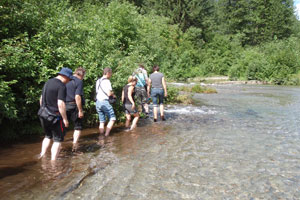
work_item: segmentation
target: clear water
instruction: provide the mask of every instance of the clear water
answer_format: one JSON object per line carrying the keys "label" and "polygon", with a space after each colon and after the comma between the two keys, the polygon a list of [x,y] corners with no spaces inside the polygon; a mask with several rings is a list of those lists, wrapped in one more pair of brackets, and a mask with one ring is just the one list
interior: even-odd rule
{"label": "clear water", "polygon": [[132,132],[124,132],[122,128],[115,128],[111,137],[98,143],[97,129],[86,129],[80,140],[79,152],[74,155],[71,151],[71,137],[72,133],[68,133],[60,158],[55,164],[51,163],[48,156],[42,160],[37,160],[33,157],[38,154],[40,150],[41,141],[34,143],[16,145],[12,147],[0,150],[0,187],[1,199],[137,199],[300,199],[300,88],[286,87],[234,85],[217,86],[218,94],[194,94],[195,106],[167,106],[166,111],[167,122],[152,123],[151,119],[141,120],[137,129]]}

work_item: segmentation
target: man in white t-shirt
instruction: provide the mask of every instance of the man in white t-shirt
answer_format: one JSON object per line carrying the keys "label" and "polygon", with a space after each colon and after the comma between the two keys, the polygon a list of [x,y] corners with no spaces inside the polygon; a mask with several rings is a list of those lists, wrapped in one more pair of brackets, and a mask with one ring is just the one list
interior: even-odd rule
{"label": "man in white t-shirt", "polygon": [[112,69],[110,68],[106,68],[103,70],[103,74],[102,78],[98,79],[96,83],[96,95],[97,93],[96,100],[97,98],[96,105],[96,109],[99,116],[100,123],[99,128],[100,134],[104,134],[104,125],[106,120],[106,116],[108,118],[109,122],[106,127],[105,136],[109,136],[109,134],[111,130],[116,119],[116,117],[113,108],[110,104],[108,100],[109,100],[109,96],[111,96],[115,97],[114,93],[113,93],[110,80],[109,80],[112,74]]}

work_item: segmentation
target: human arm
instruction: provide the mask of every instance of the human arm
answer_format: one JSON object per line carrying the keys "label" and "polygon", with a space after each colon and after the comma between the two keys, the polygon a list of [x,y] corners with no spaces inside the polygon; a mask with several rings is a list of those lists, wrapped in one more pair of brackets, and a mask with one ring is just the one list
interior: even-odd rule
{"label": "human arm", "polygon": [[68,128],[69,124],[66,113],[66,107],[65,103],[66,99],[66,87],[65,85],[61,85],[59,88],[58,93],[57,103],[59,112],[62,117],[63,121],[65,125],[66,128],[67,126]]}
{"label": "human arm", "polygon": [[162,77],[162,83],[164,91],[164,96],[167,97],[167,89],[165,79],[166,78]]}
{"label": "human arm", "polygon": [[109,95],[107,96],[111,96],[116,97],[113,91],[111,89],[107,94]]}
{"label": "human arm", "polygon": [[45,84],[42,89],[42,93],[40,97],[40,106],[42,106],[43,100],[43,96],[45,88],[45,85],[47,84]]}
{"label": "human arm", "polygon": [[82,100],[81,95],[75,95],[75,100],[78,110],[78,118],[83,118],[84,115],[82,105]]}
{"label": "human arm", "polygon": [[[83,118],[84,115],[83,110],[83,98],[82,100],[83,92],[83,81],[81,80],[79,80],[76,85],[75,97],[75,101],[77,106],[78,112],[78,118]],[[73,79],[74,83],[76,82]]]}
{"label": "human arm", "polygon": [[150,93],[147,91],[150,91],[151,83],[149,78],[147,78],[146,81],[146,90],[148,98],[150,97]]}
{"label": "human arm", "polygon": [[148,79],[147,92],[149,98],[150,96],[150,90],[151,84],[151,82],[152,84],[151,79]]}
{"label": "human arm", "polygon": [[58,100],[58,106],[59,112],[62,117],[63,121],[65,125],[66,128],[67,126],[68,128],[69,124],[66,113],[66,106],[64,101],[59,99]]}
{"label": "human arm", "polygon": [[144,69],[143,74],[146,84],[147,89],[148,88],[149,82],[149,78],[146,70],[145,71]]}

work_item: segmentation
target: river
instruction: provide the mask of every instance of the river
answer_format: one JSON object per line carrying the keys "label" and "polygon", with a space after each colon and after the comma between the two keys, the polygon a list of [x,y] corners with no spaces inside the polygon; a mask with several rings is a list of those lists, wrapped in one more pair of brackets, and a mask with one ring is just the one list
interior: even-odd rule
{"label": "river", "polygon": [[115,128],[109,138],[99,143],[97,129],[90,129],[84,130],[77,153],[72,153],[72,132],[68,133],[58,160],[54,163],[49,162],[50,155],[41,160],[37,160],[36,155],[40,152],[41,140],[25,144],[18,144],[0,150],[0,199],[105,199],[109,200],[116,199],[223,199],[300,199],[300,88],[294,87],[264,86],[260,85],[220,85],[216,87],[218,94],[194,94],[195,104],[187,106],[177,105],[166,107],[166,121],[153,123],[151,119],[142,119],[139,123],[137,129],[131,132],[126,132],[121,128]]}

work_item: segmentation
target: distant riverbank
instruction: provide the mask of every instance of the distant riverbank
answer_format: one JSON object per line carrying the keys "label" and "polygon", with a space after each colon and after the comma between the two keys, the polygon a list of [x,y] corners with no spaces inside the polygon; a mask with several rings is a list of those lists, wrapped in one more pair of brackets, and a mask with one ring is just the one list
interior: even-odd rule
{"label": "distant riverbank", "polygon": [[230,80],[228,76],[214,76],[212,77],[197,77],[188,79],[188,83],[199,83],[204,86],[206,85],[223,84],[256,84],[258,85],[271,84],[265,81],[251,80],[244,80],[246,81],[240,80]]}

